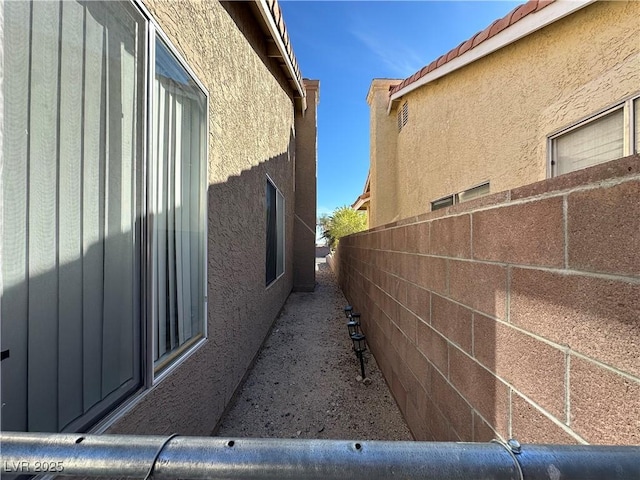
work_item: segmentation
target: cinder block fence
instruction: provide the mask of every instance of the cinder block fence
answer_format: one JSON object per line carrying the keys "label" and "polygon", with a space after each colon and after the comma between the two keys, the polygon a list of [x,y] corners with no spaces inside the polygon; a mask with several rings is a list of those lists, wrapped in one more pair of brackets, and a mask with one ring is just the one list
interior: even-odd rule
{"label": "cinder block fence", "polygon": [[362,324],[370,346],[416,440],[486,441],[497,436],[541,443],[640,444],[640,156],[636,155],[387,225],[342,239],[331,263],[348,300],[362,313]]}

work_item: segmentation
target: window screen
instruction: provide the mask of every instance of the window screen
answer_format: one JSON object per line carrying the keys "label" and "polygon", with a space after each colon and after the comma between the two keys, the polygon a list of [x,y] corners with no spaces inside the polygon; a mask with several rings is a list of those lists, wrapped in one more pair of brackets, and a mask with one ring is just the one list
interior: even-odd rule
{"label": "window screen", "polygon": [[552,141],[554,174],[559,175],[615,159],[624,156],[624,110],[620,108],[588,123],[556,137]]}

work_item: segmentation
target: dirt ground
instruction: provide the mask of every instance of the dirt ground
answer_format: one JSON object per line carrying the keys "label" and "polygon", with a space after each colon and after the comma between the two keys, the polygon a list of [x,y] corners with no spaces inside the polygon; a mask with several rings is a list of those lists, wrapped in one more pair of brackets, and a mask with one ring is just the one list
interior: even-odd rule
{"label": "dirt ground", "polygon": [[291,294],[256,360],[255,365],[223,418],[215,435],[228,437],[346,439],[373,440],[412,440],[411,435],[372,355],[367,351],[365,355],[365,370],[368,380],[364,382],[359,378],[360,367],[349,337],[343,310],[347,302],[327,264],[320,261],[316,275],[317,286],[313,293],[295,293]]}

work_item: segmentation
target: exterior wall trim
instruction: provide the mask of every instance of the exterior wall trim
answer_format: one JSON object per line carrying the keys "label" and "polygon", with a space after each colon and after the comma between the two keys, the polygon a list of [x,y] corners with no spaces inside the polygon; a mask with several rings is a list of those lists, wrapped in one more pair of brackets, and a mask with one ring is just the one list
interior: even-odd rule
{"label": "exterior wall trim", "polygon": [[408,85],[390,96],[387,111],[388,115],[391,110],[393,102],[407,94],[431,82],[482,58],[530,34],[587,6],[596,0],[589,0],[564,1],[560,0],[535,13],[526,16],[519,21],[460,56],[455,58],[429,73],[420,79]]}

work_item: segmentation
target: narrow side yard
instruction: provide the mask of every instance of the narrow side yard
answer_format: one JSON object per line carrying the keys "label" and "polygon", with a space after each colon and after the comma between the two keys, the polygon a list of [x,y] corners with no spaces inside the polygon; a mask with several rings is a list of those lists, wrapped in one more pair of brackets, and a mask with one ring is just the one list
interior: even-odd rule
{"label": "narrow side yard", "polygon": [[348,334],[343,309],[347,302],[337,284],[334,276],[326,263],[319,263],[316,274],[317,286],[314,293],[292,293],[245,382],[219,426],[215,436],[254,437],[383,440],[412,440],[411,435],[372,355],[366,351],[365,373],[372,383],[359,381],[360,368]]}

